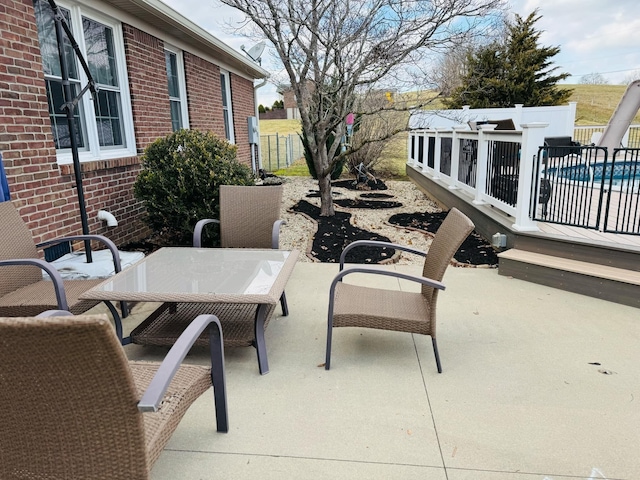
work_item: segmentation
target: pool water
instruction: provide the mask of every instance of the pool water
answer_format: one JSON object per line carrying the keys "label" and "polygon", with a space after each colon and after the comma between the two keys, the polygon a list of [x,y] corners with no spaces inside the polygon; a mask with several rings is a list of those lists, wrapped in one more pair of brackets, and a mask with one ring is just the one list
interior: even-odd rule
{"label": "pool water", "polygon": [[611,179],[611,186],[636,185],[640,185],[640,162],[626,162],[618,162],[614,164],[601,162],[590,165],[582,164],[563,167],[551,167],[546,170],[547,175],[563,178],[574,181],[581,182],[588,182],[601,183],[604,177],[606,187]]}

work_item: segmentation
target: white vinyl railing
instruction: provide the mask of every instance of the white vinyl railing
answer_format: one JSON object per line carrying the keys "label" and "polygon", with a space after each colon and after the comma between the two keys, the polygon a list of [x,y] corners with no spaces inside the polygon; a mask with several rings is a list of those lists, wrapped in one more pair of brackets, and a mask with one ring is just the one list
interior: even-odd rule
{"label": "white vinyl railing", "polygon": [[539,148],[544,145],[546,123],[533,122],[521,125],[522,131],[493,131],[482,127],[477,132],[466,129],[435,129],[413,130],[409,132],[408,145],[408,164],[452,190],[459,190],[474,204],[479,205],[488,204],[514,218],[513,228],[520,231],[535,231],[539,230],[534,221],[530,217],[530,211],[534,165],[537,160]]}

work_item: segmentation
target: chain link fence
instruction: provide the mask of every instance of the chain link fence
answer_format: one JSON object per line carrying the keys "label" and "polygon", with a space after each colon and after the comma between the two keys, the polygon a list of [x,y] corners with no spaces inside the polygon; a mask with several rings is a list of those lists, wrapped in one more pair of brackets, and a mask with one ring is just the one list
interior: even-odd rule
{"label": "chain link fence", "polygon": [[262,168],[268,172],[272,172],[289,166],[294,162],[304,156],[304,148],[300,136],[296,134],[280,135],[277,133],[270,135],[263,135],[260,137],[261,143],[261,152]]}

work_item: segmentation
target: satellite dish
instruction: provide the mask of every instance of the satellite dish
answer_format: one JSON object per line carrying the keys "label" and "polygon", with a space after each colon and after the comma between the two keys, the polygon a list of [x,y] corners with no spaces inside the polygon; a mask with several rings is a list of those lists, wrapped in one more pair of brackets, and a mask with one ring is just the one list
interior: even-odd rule
{"label": "satellite dish", "polygon": [[261,56],[265,48],[265,42],[261,41],[254,46],[249,49],[250,50],[246,50],[243,44],[241,48],[249,58],[251,58],[255,63],[261,64]]}

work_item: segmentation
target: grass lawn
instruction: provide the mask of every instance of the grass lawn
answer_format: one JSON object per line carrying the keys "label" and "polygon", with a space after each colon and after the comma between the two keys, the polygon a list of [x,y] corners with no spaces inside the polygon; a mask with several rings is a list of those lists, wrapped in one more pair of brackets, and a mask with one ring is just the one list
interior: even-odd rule
{"label": "grass lawn", "polygon": [[261,135],[271,135],[276,134],[283,135],[287,135],[291,133],[297,133],[301,131],[300,120],[260,120],[259,125]]}
{"label": "grass lawn", "polygon": [[[570,88],[574,90],[570,100],[577,102],[576,113],[576,125],[606,125],[627,88],[627,85],[580,85],[562,85],[563,88]],[[640,122],[640,114],[637,114],[632,123],[636,124]]]}

